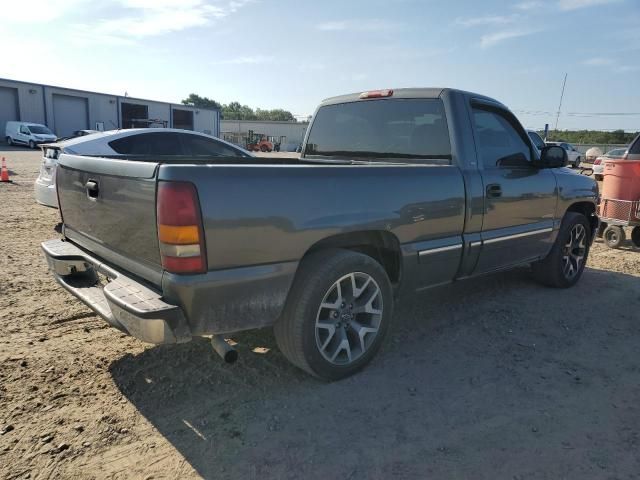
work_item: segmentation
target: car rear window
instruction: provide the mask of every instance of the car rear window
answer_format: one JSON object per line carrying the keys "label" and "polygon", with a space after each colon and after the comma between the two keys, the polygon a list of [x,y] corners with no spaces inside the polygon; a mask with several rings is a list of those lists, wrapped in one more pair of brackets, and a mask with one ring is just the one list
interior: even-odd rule
{"label": "car rear window", "polygon": [[314,156],[343,157],[369,159],[417,159],[442,164],[449,164],[451,160],[451,149],[444,108],[441,99],[385,99],[363,101],[323,106],[317,112],[306,144],[305,155]]}
{"label": "car rear window", "polygon": [[154,132],[152,133],[135,134],[109,142],[109,146],[118,154],[135,155],[182,155],[183,151],[179,136],[180,134],[173,132]]}

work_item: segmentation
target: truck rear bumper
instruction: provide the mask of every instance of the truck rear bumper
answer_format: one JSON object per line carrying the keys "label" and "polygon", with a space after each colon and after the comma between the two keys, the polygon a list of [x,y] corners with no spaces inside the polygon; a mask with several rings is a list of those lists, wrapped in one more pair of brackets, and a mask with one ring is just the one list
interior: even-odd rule
{"label": "truck rear bumper", "polygon": [[[156,344],[185,342],[191,340],[191,334],[181,307],[164,302],[160,293],[126,276],[88,254],[69,242],[56,239],[47,241],[41,245],[49,267],[58,283],[75,296],[114,327],[143,341]],[[109,282],[101,284],[98,272],[108,278]]]}
{"label": "truck rear bumper", "polygon": [[[270,326],[276,321],[282,311],[299,262],[286,262],[214,271],[196,275],[179,275],[163,272],[161,292],[122,273],[68,241],[56,239],[42,243],[42,248],[50,269],[58,283],[84,303],[114,327],[143,341],[156,344],[185,342],[196,336],[228,333]],[[101,285],[98,272],[108,278],[109,282]]]}

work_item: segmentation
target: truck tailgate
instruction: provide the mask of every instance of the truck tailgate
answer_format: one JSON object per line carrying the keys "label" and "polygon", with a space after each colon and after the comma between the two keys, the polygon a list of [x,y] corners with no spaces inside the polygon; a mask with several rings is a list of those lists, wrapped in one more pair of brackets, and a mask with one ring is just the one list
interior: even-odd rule
{"label": "truck tailgate", "polygon": [[90,251],[95,255],[156,285],[161,285],[162,271],[157,235],[156,214],[156,181],[157,163],[68,155],[60,156],[57,173],[57,187],[65,237],[77,245]]}

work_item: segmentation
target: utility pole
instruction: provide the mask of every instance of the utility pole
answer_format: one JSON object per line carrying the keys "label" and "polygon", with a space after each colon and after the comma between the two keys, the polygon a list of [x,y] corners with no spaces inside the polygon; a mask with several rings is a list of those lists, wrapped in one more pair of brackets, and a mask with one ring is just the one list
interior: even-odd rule
{"label": "utility pole", "polygon": [[567,77],[567,73],[565,73],[565,75],[562,87],[560,100],[556,119],[555,126],[554,130],[557,132],[559,117],[561,112],[561,108],[564,94]]}

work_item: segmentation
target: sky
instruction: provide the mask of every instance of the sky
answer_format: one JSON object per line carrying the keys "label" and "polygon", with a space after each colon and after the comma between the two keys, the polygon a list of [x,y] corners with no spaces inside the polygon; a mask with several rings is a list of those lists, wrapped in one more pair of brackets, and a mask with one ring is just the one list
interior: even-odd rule
{"label": "sky", "polygon": [[193,92],[225,103],[236,101],[258,109],[284,108],[301,117],[312,114],[320,100],[335,95],[381,88],[422,87],[449,87],[469,90],[496,98],[516,113],[525,127],[538,129],[549,123],[554,128],[564,74],[567,78],[558,129],[640,130],[640,0],[321,0],[27,0],[0,0],[0,34],[5,58],[0,63],[0,77],[172,102],[178,102]]}

